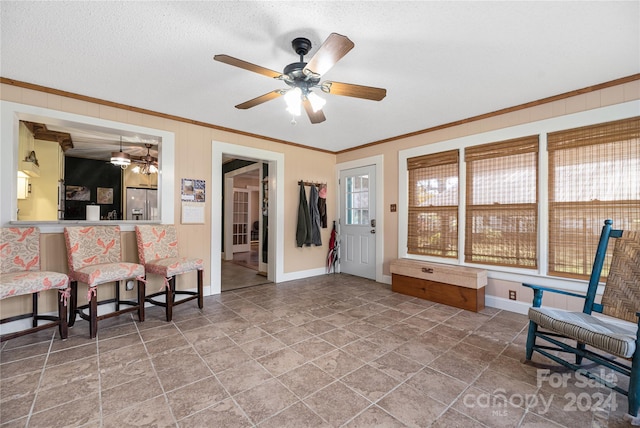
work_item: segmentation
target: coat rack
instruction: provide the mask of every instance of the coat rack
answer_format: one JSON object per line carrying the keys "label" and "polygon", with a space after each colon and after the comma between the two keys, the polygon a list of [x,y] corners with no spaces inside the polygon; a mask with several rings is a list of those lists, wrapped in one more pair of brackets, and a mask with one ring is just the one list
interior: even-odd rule
{"label": "coat rack", "polygon": [[318,187],[325,186],[326,186],[326,182],[316,182],[299,180],[298,183],[298,185],[302,184],[305,186],[310,186],[314,185]]}

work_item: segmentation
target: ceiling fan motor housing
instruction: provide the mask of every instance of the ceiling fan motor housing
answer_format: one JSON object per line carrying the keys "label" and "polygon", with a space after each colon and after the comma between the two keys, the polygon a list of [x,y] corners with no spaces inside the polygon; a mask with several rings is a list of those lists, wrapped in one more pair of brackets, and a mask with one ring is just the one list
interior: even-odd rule
{"label": "ceiling fan motor housing", "polygon": [[292,46],[295,52],[302,57],[302,56],[306,55],[310,50],[312,46],[312,45],[309,39],[301,37],[297,38],[295,38],[292,42]]}
{"label": "ceiling fan motor housing", "polygon": [[296,62],[288,65],[283,69],[283,74],[288,77],[284,79],[285,83],[293,87],[298,87],[304,90],[317,86],[320,80],[320,76],[308,75],[302,72],[307,64],[306,62]]}

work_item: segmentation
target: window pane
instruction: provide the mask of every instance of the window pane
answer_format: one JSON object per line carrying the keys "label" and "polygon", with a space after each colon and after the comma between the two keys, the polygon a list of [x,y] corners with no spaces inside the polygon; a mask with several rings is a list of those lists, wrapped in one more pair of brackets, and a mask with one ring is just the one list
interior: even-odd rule
{"label": "window pane", "polygon": [[347,211],[346,216],[348,225],[369,225],[368,214],[369,201],[368,186],[369,184],[368,175],[364,175],[362,176],[356,176],[346,177],[346,183],[347,187],[346,192],[346,207]]}
{"label": "window pane", "polygon": [[426,255],[454,258],[458,258],[458,165],[459,161],[458,150],[439,153],[407,159],[409,182],[408,190],[409,196],[407,250],[409,254]]}
{"label": "window pane", "polygon": [[529,268],[536,268],[537,262],[537,135],[518,139],[476,146],[468,149],[465,158],[467,162],[467,199],[465,237],[465,262]]}
{"label": "window pane", "polygon": [[[605,219],[612,219],[614,228],[626,230],[640,230],[640,117],[551,133],[548,137],[549,159],[549,273],[553,275],[586,279],[590,274],[599,238]],[[603,279],[607,274],[612,248],[608,252],[603,270]]]}

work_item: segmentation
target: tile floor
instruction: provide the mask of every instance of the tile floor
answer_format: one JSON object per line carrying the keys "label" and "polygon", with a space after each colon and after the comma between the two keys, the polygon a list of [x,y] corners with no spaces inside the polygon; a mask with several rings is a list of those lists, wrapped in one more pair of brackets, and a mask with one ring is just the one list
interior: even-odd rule
{"label": "tile floor", "polygon": [[223,261],[221,263],[221,287],[223,292],[242,288],[271,283],[266,277],[266,276],[258,274],[258,271],[235,263],[231,261]]}
{"label": "tile floor", "polygon": [[489,308],[478,314],[390,292],[389,286],[350,276],[334,274],[279,284],[267,284],[206,297],[203,312],[190,302],[176,307],[173,322],[164,323],[162,308],[148,308],[146,321],[140,324],[129,314],[100,322],[97,340],[88,339],[88,322],[78,320],[67,341],[60,341],[52,329],[3,343],[0,353],[0,427],[10,427],[330,427],[547,427],[628,426],[621,420],[627,405],[622,396],[613,396],[615,405],[593,412],[587,408],[610,390],[584,387],[568,372],[566,386],[557,381],[560,375],[538,383],[537,370],[547,368],[548,361],[538,359],[535,365],[522,364],[527,325],[525,316]]}

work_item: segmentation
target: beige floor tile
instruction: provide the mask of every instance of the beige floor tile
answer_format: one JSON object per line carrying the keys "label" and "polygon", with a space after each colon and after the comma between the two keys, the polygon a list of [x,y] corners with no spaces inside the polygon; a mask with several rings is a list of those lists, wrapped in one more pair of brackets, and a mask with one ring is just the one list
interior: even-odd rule
{"label": "beige floor tile", "polygon": [[97,393],[90,395],[86,395],[79,399],[71,401],[61,400],[60,406],[49,408],[43,411],[34,413],[30,416],[29,423],[29,427],[48,427],[54,425],[55,420],[55,427],[77,427],[100,418],[100,411],[99,398]]}
{"label": "beige floor tile", "polygon": [[320,335],[319,337],[336,347],[339,348],[344,346],[361,338],[360,336],[347,330],[339,328],[337,328]]}
{"label": "beige floor tile", "polygon": [[103,426],[105,428],[138,427],[153,427],[162,428],[175,427],[176,423],[168,404],[163,396],[158,396],[121,411],[105,416]]}
{"label": "beige floor tile", "polygon": [[437,358],[427,366],[457,379],[468,384],[474,381],[482,372],[487,366],[476,363],[471,363],[450,353],[446,353]]}
{"label": "beige floor tile", "polygon": [[234,346],[215,352],[204,355],[203,358],[211,370],[215,373],[220,373],[231,368],[252,360],[252,357],[250,356],[238,346],[234,344]]}
{"label": "beige floor tile", "polygon": [[427,367],[422,370],[408,380],[406,384],[418,391],[429,397],[439,401],[447,405],[451,404],[467,387],[467,384],[459,380],[434,370]]}
{"label": "beige floor tile", "polygon": [[[583,393],[592,398],[608,389],[579,385],[576,375],[535,353],[533,361],[523,364],[527,317],[491,308],[475,313],[391,292],[390,286],[348,275],[337,274],[239,289],[207,297],[202,311],[194,301],[176,307],[173,322],[165,322],[163,307],[148,307],[146,322],[137,322],[135,313],[101,320],[97,339],[89,339],[88,322],[79,319],[64,342],[52,329],[0,343],[0,424],[1,428],[50,426],[97,427],[134,426],[231,427],[367,427],[371,426],[468,427],[625,427],[626,397],[616,393],[614,406],[597,410],[575,408],[570,397]],[[541,368],[571,376],[566,386],[554,387],[545,381],[540,389],[536,384]],[[621,377],[618,385],[628,385],[628,378]],[[500,406],[511,396],[511,404]]]}
{"label": "beige floor tile", "polygon": [[260,358],[257,361],[264,367],[274,376],[278,376],[291,370],[303,364],[306,360],[304,357],[292,349],[288,348],[284,348]]}
{"label": "beige floor tile", "polygon": [[342,378],[341,381],[346,385],[374,403],[381,398],[401,382],[370,365],[365,365]]}
{"label": "beige floor tile", "polygon": [[0,381],[10,377],[26,374],[35,371],[40,371],[43,369],[47,356],[41,354],[36,356],[5,363],[0,365]]}
{"label": "beige floor tile", "polygon": [[380,407],[389,413],[397,419],[410,426],[417,427],[423,427],[427,426],[441,415],[447,407],[443,404],[430,398],[408,385],[402,384],[377,403]]}
{"label": "beige floor tile", "polygon": [[260,364],[252,360],[243,364],[235,366],[219,374],[218,375],[218,379],[225,387],[229,393],[233,395],[256,386],[265,381],[272,378],[272,375]]}
{"label": "beige floor tile", "polygon": [[452,409],[449,409],[432,424],[430,428],[485,428],[487,426],[467,416]]}
{"label": "beige floor tile", "polygon": [[350,420],[354,415],[359,413],[369,406],[370,402],[340,382],[337,381],[320,390],[304,400],[304,403],[312,409],[317,414],[333,426],[339,426]]}
{"label": "beige floor tile", "polygon": [[344,426],[347,428],[367,428],[374,427],[397,428],[405,427],[408,426],[401,422],[379,407],[375,406],[371,406],[357,416]]}
{"label": "beige floor tile", "polygon": [[313,364],[308,363],[282,375],[278,378],[282,383],[301,399],[306,397],[336,380],[331,376]]}
{"label": "beige floor tile", "polygon": [[312,338],[296,343],[290,347],[294,350],[305,357],[308,361],[322,356],[336,349],[336,347],[325,341],[320,338],[312,337]]}
{"label": "beige floor tile", "polygon": [[[32,405],[34,401],[35,395],[34,393],[30,394],[24,394],[17,397],[4,400],[0,403],[0,421],[3,427],[5,422],[21,420],[21,418],[25,418],[25,419],[21,426],[25,427],[26,420],[31,410]],[[15,423],[19,426],[19,421]]]}
{"label": "beige floor tile", "polygon": [[512,404],[508,397],[504,398],[504,395],[494,395],[470,386],[452,406],[453,409],[483,423],[490,427],[511,427],[518,426],[520,421],[525,413],[525,409]]}
{"label": "beige floor tile", "polygon": [[213,404],[228,398],[229,396],[220,382],[213,377],[207,377],[185,386],[167,393],[167,398],[172,411],[176,419],[181,419],[206,408]]}
{"label": "beige floor tile", "polygon": [[236,395],[234,399],[252,421],[257,424],[290,406],[298,400],[288,389],[275,379],[271,379],[259,385]]}
{"label": "beige floor tile", "polygon": [[212,405],[201,411],[178,421],[178,426],[183,428],[202,427],[232,427],[236,428],[252,427],[253,425],[242,409],[231,399],[228,399]]}
{"label": "beige floor tile", "polygon": [[390,352],[369,363],[372,366],[380,370],[390,376],[398,380],[403,381],[412,376],[423,368],[423,365],[407,358],[395,352]]}
{"label": "beige floor tile", "polygon": [[302,402],[296,402],[296,403],[277,414],[264,421],[260,424],[260,428],[299,428],[304,427],[327,428],[332,427],[328,423],[324,421],[316,414],[312,411]]}
{"label": "beige floor tile", "polygon": [[102,390],[101,393],[102,409],[103,415],[115,413],[121,410],[141,403],[155,397],[162,395],[163,393],[159,380],[152,372],[147,377],[129,382],[110,389]]}

